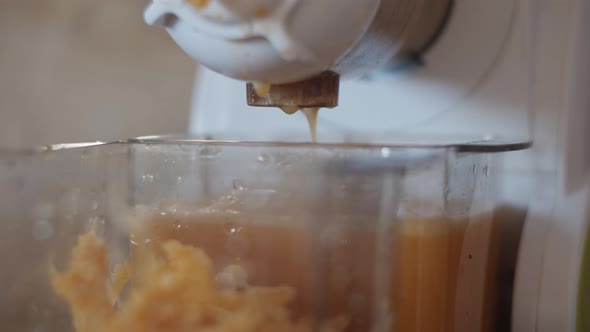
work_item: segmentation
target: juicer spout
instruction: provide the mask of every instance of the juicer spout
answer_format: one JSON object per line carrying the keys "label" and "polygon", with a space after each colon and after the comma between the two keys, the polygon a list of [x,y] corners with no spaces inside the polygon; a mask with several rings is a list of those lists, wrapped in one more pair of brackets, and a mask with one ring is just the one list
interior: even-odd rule
{"label": "juicer spout", "polygon": [[308,79],[292,83],[268,86],[264,84],[254,83],[247,83],[246,87],[247,91],[247,102],[249,106],[268,107],[277,107],[285,109],[292,108],[332,108],[338,106],[339,88],[340,76],[334,72],[326,71],[319,75]]}

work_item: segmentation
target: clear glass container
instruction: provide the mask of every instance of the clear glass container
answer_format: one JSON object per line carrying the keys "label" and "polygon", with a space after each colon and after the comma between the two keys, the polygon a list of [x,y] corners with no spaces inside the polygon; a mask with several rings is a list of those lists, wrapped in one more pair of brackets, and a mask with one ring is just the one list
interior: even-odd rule
{"label": "clear glass container", "polygon": [[[96,269],[77,275],[68,294],[78,299],[76,310],[92,328],[83,331],[133,331],[129,325],[118,330],[108,323],[140,321],[147,325],[137,331],[186,331],[237,324],[232,331],[292,330],[343,331],[494,331],[498,288],[497,271],[499,243],[494,226],[496,166],[500,152],[525,148],[529,145],[486,142],[430,146],[332,145],[245,143],[150,138],[108,144],[51,146],[37,151],[0,153],[0,261],[2,268],[0,279],[6,290],[0,294],[0,331],[72,331],[83,319],[74,322],[67,301],[57,293],[55,279],[70,269],[71,258],[92,259],[87,255],[71,255],[81,235],[91,232],[106,246],[108,274],[99,285],[113,285],[109,279],[122,280],[102,313],[91,307],[109,289],[85,285],[85,278],[102,277]],[[211,265],[181,265],[182,257],[171,255],[171,242],[204,253]],[[195,290],[191,287],[201,281],[215,291]],[[180,288],[172,286],[188,277],[196,279]],[[183,275],[161,275],[163,271],[185,271]],[[182,270],[179,266],[200,266],[200,270]],[[121,274],[122,266],[132,272]],[[134,311],[141,301],[142,311]]]}

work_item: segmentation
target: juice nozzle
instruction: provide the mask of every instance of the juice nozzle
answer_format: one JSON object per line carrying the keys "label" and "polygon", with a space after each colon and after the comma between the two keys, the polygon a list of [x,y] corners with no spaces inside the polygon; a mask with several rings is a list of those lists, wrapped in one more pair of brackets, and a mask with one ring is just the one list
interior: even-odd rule
{"label": "juice nozzle", "polygon": [[340,76],[334,72],[326,71],[319,75],[308,79],[292,83],[276,85],[268,85],[261,83],[247,83],[247,102],[249,106],[268,107],[277,107],[285,109],[290,108],[314,108],[319,107],[330,108],[338,106],[339,88]]}

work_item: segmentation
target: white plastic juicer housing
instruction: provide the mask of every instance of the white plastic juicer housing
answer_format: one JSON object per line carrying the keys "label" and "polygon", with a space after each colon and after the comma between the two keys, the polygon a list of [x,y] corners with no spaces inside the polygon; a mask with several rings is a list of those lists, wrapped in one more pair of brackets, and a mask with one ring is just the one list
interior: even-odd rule
{"label": "white plastic juicer housing", "polygon": [[590,42],[583,35],[590,27],[590,4],[583,0],[540,0],[400,1],[393,0],[339,1],[211,1],[203,8],[192,7],[189,1],[155,1],[145,14],[149,23],[161,22],[186,52],[207,68],[200,68],[197,74],[191,132],[218,137],[224,133],[255,139],[273,140],[287,132],[305,134],[307,130],[304,120],[295,121],[278,111],[250,109],[244,99],[244,84],[221,75],[245,81],[260,80],[276,84],[305,79],[330,69],[343,77],[364,75],[363,80],[341,81],[339,108],[320,112],[319,141],[329,141],[334,137],[395,137],[408,134],[419,137],[444,134],[484,137],[500,136],[533,140],[534,146],[530,153],[517,154],[505,159],[502,198],[507,205],[527,212],[520,244],[512,311],[513,331],[570,331],[587,329],[583,322],[589,310],[584,288],[589,276],[584,264],[588,219],[590,153],[585,143],[590,141],[590,100],[586,92],[590,85]]}

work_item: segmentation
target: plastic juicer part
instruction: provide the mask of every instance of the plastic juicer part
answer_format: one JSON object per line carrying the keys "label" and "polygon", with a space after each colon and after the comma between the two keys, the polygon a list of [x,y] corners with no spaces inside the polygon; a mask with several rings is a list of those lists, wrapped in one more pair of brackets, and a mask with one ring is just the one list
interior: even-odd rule
{"label": "plastic juicer part", "polygon": [[[210,0],[206,1],[170,0],[153,0],[145,13],[145,21],[151,25],[158,24],[164,26],[172,37],[185,52],[205,67],[228,77],[248,82],[261,82],[282,87],[270,90],[268,98],[247,98],[250,106],[266,106],[333,107],[337,105],[337,80],[331,77],[325,82],[323,73],[330,71],[342,77],[357,78],[380,68],[395,59],[414,57],[425,52],[444,28],[446,19],[451,11],[451,0],[300,0]],[[316,90],[315,83],[320,85],[327,96],[310,98],[309,93]]]}
{"label": "plastic juicer part", "polygon": [[329,108],[338,106],[339,86],[339,75],[332,72],[325,72],[317,76],[306,80],[287,84],[271,86],[267,94],[262,94],[256,90],[255,84],[251,83],[247,83],[247,102],[249,106],[270,107],[285,107],[304,108],[325,107]]}

